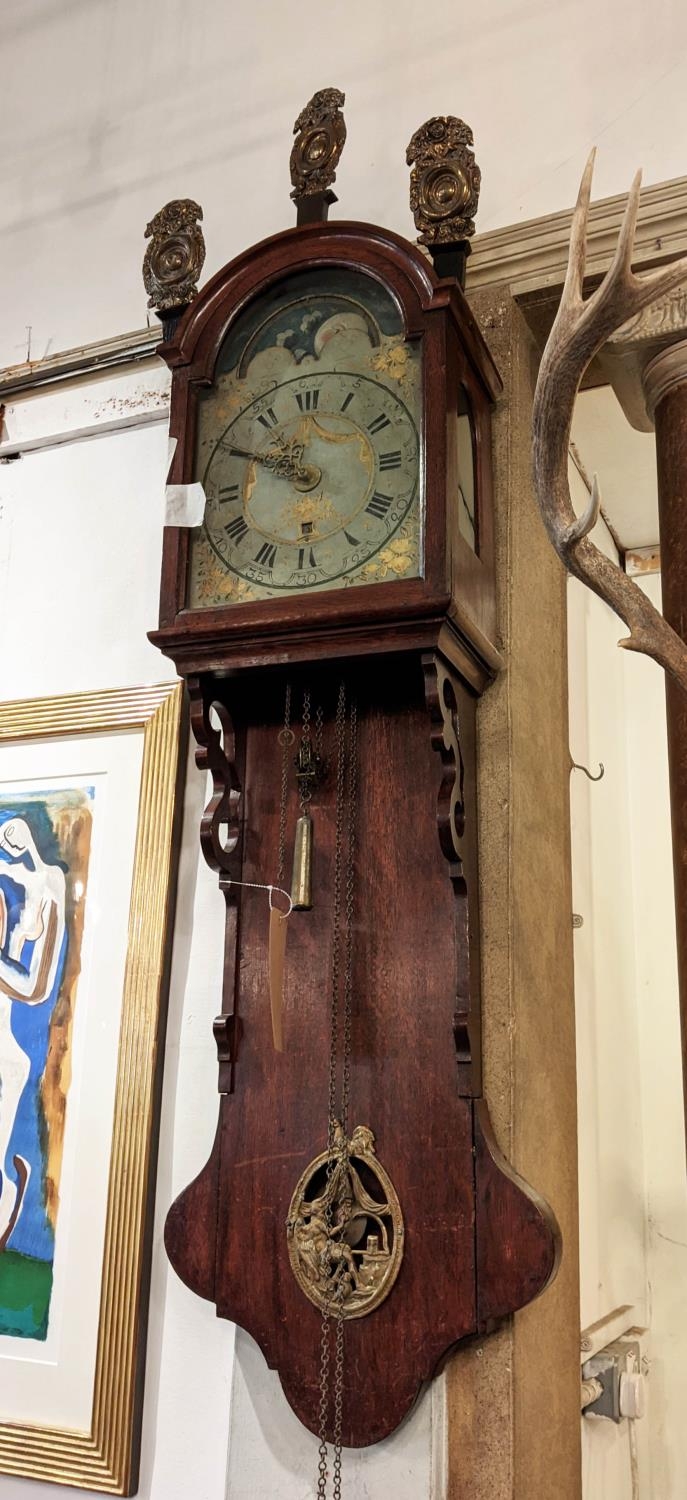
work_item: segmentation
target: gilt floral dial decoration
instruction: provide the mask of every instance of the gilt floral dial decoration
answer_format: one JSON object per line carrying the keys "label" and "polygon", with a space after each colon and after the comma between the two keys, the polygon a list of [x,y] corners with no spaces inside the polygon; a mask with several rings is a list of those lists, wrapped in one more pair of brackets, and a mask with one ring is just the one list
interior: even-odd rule
{"label": "gilt floral dial decoration", "polygon": [[243,315],[224,342],[214,389],[201,397],[195,472],[207,495],[205,517],[192,542],[189,604],[199,607],[420,575],[421,570],[420,415],[420,351],[404,338],[400,315],[390,295],[367,277],[352,271],[317,272],[293,277]]}

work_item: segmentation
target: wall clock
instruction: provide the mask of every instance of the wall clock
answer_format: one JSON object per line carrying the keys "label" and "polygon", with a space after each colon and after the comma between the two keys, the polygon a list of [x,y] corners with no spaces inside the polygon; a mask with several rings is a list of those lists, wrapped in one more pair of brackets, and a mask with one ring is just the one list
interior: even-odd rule
{"label": "wall clock", "polygon": [[172,370],[173,483],[203,485],[203,524],[166,527],[159,627],[150,638],[173,659],[188,685],[199,767],[213,777],[200,837],[227,906],[223,994],[215,1031],[219,1060],[219,1124],[211,1158],[171,1208],[166,1225],[167,1254],[185,1283],[254,1336],[300,1419],[322,1439],[318,1494],[326,1493],[326,1441],[334,1444],[334,1486],[341,1480],[341,1446],[373,1443],[392,1432],[452,1347],[480,1333],[542,1291],[556,1269],[557,1231],[550,1211],[501,1158],[490,1129],[480,1067],[480,959],[475,776],[475,718],[478,699],[498,669],[491,505],[490,416],[501,382],[459,284],[480,185],[468,127],[449,116],[431,119],[410,141],[411,199],[426,252],[382,227],[327,219],[333,177],[345,136],[339,91],[325,89],[298,118],[291,167],[299,224],[240,255],[190,300],[188,266],[200,261],[197,205],[172,205],[174,255],[168,255],[169,228],[152,221],[147,276],[166,325],[161,353]]}

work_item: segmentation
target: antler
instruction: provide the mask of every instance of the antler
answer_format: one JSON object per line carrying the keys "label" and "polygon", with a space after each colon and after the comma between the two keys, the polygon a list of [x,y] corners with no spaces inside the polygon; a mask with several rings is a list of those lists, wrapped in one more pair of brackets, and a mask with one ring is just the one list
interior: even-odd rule
{"label": "antler", "polygon": [[587,225],[595,153],[593,149],[585,169],[572,222],[569,261],[559,309],[541,361],[533,407],[533,461],[535,490],[543,519],[555,549],[568,570],[590,588],[622,618],[631,634],[618,643],[624,648],[649,654],[687,690],[687,646],[632,580],[591,542],[588,535],[595,525],[600,509],[599,485],[595,474],[589,504],[582,517],[575,516],[568,483],[568,454],[574,402],[584,371],[613,331],[687,278],[687,257],[640,278],[632,274],[631,263],[642,173],[638,171],[631,187],[613,261],[601,284],[587,300],[583,299]]}

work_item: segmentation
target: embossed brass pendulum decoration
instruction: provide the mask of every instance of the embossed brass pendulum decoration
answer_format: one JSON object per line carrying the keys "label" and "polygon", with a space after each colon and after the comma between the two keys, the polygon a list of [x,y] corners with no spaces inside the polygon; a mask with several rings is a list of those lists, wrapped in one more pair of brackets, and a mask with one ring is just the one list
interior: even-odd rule
{"label": "embossed brass pendulum decoration", "polygon": [[[398,1274],[402,1260],[404,1228],[400,1204],[392,1182],[376,1156],[374,1133],[366,1126],[355,1126],[349,1143],[344,1141],[342,1126],[336,1120],[333,1155],[324,1152],[306,1167],[293,1195],[287,1225],[290,1264],[303,1293],[322,1311],[339,1302],[343,1319],[358,1318],[372,1312],[389,1294]],[[327,1219],[332,1223],[327,1235]]]}
{"label": "embossed brass pendulum decoration", "polygon": [[311,734],[311,716],[310,693],[306,688],[303,698],[303,709],[301,743],[295,762],[300,801],[300,814],[296,826],[291,895],[294,910],[311,910],[312,903],[313,823],[309,808],[313,790],[322,779],[324,772],[322,746],[323,714],[319,707],[316,713],[316,726],[314,740]]}

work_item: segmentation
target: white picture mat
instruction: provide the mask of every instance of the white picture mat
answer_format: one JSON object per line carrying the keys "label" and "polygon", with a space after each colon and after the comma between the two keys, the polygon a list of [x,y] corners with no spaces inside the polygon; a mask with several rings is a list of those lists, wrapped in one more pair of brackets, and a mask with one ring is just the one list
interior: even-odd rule
{"label": "white picture mat", "polygon": [[89,1429],[93,1395],[117,1062],[127,948],[128,925],[142,765],[143,730],[0,745],[0,801],[2,796],[77,784],[95,786],[93,834],[89,863],[80,975],[77,983],[71,1055],[72,1075],[68,1094],[49,1328],[47,1341],[0,1337],[0,1421]]}

